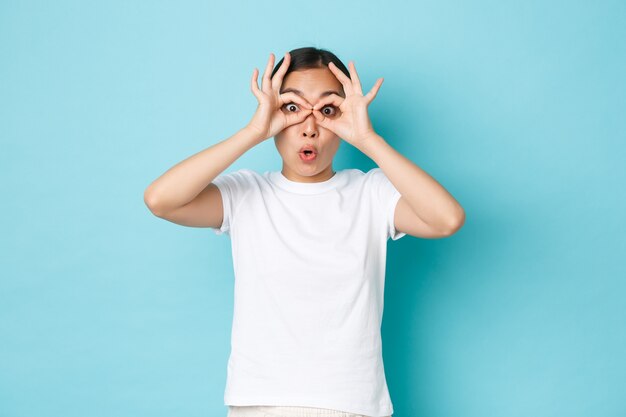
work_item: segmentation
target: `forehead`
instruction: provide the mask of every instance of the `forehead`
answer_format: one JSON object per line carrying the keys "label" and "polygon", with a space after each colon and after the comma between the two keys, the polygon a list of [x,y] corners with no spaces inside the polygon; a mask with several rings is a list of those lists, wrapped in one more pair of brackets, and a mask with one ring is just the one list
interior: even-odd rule
{"label": "forehead", "polygon": [[323,93],[329,90],[335,91],[341,95],[343,94],[343,88],[341,83],[331,71],[327,67],[293,71],[286,75],[281,86],[281,93],[286,89],[295,89],[300,91],[305,98],[317,99]]}

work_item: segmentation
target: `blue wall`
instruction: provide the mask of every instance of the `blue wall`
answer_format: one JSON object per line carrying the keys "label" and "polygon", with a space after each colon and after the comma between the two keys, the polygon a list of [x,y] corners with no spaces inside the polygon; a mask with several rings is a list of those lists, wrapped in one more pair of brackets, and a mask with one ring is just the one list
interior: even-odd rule
{"label": "blue wall", "polygon": [[[276,4],[249,2],[214,4],[196,1],[64,2],[4,1],[0,4],[0,235],[0,416],[226,416],[223,394],[230,337],[233,281],[229,239],[206,229],[182,227],[153,216],[144,205],[143,192],[149,183],[177,162],[233,134],[249,121],[257,104],[248,84],[254,67],[263,69],[270,51],[280,57],[289,49],[310,45],[330,49],[345,61],[354,60],[365,91],[381,76],[386,79],[369,110],[376,130],[394,147],[438,180],[467,210],[465,227],[450,238],[435,240],[407,237],[389,244],[383,335],[386,372],[396,416],[462,417],[597,417],[626,415],[626,315],[625,215],[626,108],[626,3],[621,1],[327,2]],[[271,138],[242,156],[229,169],[279,170],[282,163]],[[342,142],[334,167],[368,170],[376,165],[350,145]]]}

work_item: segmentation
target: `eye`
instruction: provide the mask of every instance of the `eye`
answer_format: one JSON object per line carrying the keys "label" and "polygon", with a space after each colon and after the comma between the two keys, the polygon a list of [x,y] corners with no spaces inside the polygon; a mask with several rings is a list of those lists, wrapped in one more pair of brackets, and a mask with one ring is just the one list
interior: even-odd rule
{"label": "eye", "polygon": [[[288,112],[293,112],[299,110],[298,105],[292,102],[288,103],[283,106]],[[296,110],[293,109],[295,108]]]}
{"label": "eye", "polygon": [[326,116],[335,116],[338,111],[338,109],[333,105],[326,105],[328,106],[324,106],[321,110],[321,113],[325,115]]}

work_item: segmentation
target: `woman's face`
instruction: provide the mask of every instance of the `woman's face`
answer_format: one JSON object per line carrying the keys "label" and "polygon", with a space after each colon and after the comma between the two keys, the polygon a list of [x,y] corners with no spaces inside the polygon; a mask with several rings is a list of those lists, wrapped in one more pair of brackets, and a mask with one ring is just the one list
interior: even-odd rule
{"label": "woman's face", "polygon": [[[340,144],[341,139],[331,131],[320,126],[312,113],[302,122],[289,126],[274,136],[276,147],[283,160],[282,172],[285,177],[293,181],[304,182],[317,182],[324,181],[333,176],[332,162]],[[342,85],[332,72],[326,66],[319,68],[293,71],[287,74],[283,80],[280,93],[291,91],[301,96],[310,104],[314,105],[331,91],[344,97]],[[306,145],[312,145],[318,152],[313,160],[303,160],[299,150]],[[340,109],[328,104],[328,108],[317,109],[327,117],[339,117]],[[286,103],[280,111],[287,112],[303,111],[297,103]]]}

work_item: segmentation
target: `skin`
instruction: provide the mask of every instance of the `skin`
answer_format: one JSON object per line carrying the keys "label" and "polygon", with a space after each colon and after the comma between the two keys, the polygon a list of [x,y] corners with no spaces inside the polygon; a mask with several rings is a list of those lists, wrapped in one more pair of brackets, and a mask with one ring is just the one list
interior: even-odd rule
{"label": "skin", "polygon": [[[283,160],[283,175],[293,181],[315,182],[329,179],[333,176],[332,161],[342,138],[370,158],[384,173],[401,195],[394,212],[394,225],[397,230],[416,237],[433,238],[449,236],[461,228],[465,220],[464,209],[445,188],[426,172],[395,149],[373,129],[367,108],[378,92],[383,80],[379,78],[372,89],[364,95],[353,60],[348,63],[349,78],[332,63],[321,68],[298,71],[285,75],[290,62],[290,56],[288,52],[281,66],[271,78],[275,55],[270,54],[260,89],[257,82],[258,70],[254,69],[250,84],[251,91],[259,101],[255,114],[247,125],[230,137],[178,163],[152,183],[144,193],[144,201],[155,215],[182,224],[200,227],[219,227],[222,221],[222,206],[220,192],[212,181],[245,152],[272,136]],[[303,165],[297,153],[303,143],[313,143],[319,150],[319,159],[310,165]],[[342,91],[319,98],[322,91],[340,86]],[[283,91],[295,87],[302,92],[301,96],[292,91]],[[340,108],[337,116],[329,105]]]}
{"label": "skin", "polygon": [[[384,79],[379,78],[369,93],[363,95],[353,61],[349,63],[352,81],[331,62],[318,68],[303,69],[286,73],[291,61],[290,53],[286,53],[282,64],[272,78],[270,75],[275,61],[275,55],[271,53],[262,78],[261,89],[258,85],[258,71],[255,67],[251,81],[251,90],[259,102],[256,112],[246,128],[260,141],[273,136],[278,151],[283,161],[282,174],[288,179],[298,182],[318,182],[327,180],[334,175],[332,160],[338,149],[341,138],[355,146],[374,132],[366,108],[374,98]],[[298,151],[304,144],[311,144],[317,148],[318,154],[314,161],[306,163],[299,158]]]}
{"label": "skin", "polygon": [[[327,180],[333,176],[332,161],[340,142],[339,138],[345,140],[374,161],[401,195],[394,213],[394,223],[397,230],[405,232],[413,236],[434,237],[448,236],[456,232],[464,224],[465,216],[463,208],[445,188],[426,172],[392,147],[387,141],[374,130],[368,112],[368,107],[380,89],[383,78],[379,78],[367,94],[363,93],[362,86],[353,61],[348,62],[349,77],[331,62],[322,68],[298,71],[285,75],[290,59],[288,53],[273,79],[269,77],[275,57],[272,53],[264,74],[262,90],[258,89],[256,81],[256,68],[253,76],[252,91],[259,100],[259,107],[248,127],[262,138],[274,136],[276,145],[283,159],[283,175],[290,180],[304,182],[314,182]],[[319,160],[309,166],[299,159],[298,151],[305,142],[319,146]],[[342,88],[341,94],[333,93],[320,97],[321,92],[338,87],[338,81]],[[338,114],[326,114],[329,105],[340,110]],[[288,88],[297,88],[302,94],[293,93]]]}
{"label": "skin", "polygon": [[[298,182],[316,182],[325,181],[332,177],[335,173],[332,165],[333,159],[341,143],[340,137],[332,131],[322,126],[312,112],[296,103],[291,102],[284,105],[281,110],[286,113],[293,112],[307,112],[308,114],[302,122],[291,125],[274,136],[275,145],[283,161],[282,173],[287,179]],[[334,91],[339,95],[344,96],[342,85],[328,67],[291,71],[284,79],[281,88],[281,95],[285,90],[294,89],[300,91],[303,99],[312,107],[320,102],[323,92]],[[317,148],[318,153],[316,159],[312,162],[305,162],[301,160],[298,151],[304,144],[311,144]],[[338,118],[341,112],[338,107],[328,104],[320,111],[329,118]]]}

